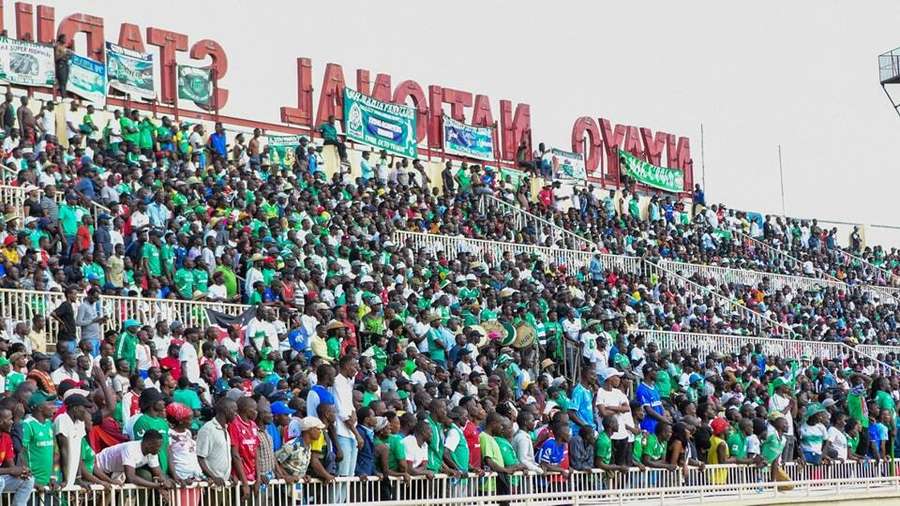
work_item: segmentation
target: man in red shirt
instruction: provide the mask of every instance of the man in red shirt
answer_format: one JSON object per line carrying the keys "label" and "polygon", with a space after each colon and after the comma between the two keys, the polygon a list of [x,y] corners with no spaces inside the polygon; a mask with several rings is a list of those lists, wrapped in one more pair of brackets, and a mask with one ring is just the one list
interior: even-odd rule
{"label": "man in red shirt", "polygon": [[34,484],[34,478],[27,467],[17,465],[10,432],[13,424],[13,413],[7,408],[0,408],[0,486],[0,490],[4,493],[14,493],[12,506],[27,506]]}
{"label": "man in red shirt", "polygon": [[463,429],[463,434],[469,449],[470,467],[470,472],[478,472],[482,466],[482,459],[480,443],[480,431],[477,425],[485,419],[486,415],[484,410],[480,405],[475,397],[467,396],[460,400],[459,405],[467,410],[469,419]]}
{"label": "man in red shirt", "polygon": [[232,453],[232,468],[235,478],[241,482],[241,493],[249,498],[250,490],[249,483],[257,481],[257,468],[256,463],[259,440],[258,430],[255,421],[257,414],[257,402],[249,397],[241,397],[237,403],[238,416],[227,426],[232,445],[236,451]]}

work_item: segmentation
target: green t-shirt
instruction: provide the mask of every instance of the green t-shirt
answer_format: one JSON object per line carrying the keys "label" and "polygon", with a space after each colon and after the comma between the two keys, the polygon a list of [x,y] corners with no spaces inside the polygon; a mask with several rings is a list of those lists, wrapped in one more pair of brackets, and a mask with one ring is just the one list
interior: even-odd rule
{"label": "green t-shirt", "polygon": [[136,353],[137,337],[127,332],[120,333],[120,335],[116,344],[116,351],[115,356],[116,360],[125,359],[129,364],[132,371],[136,371]]}
{"label": "green t-shirt", "polygon": [[658,440],[657,436],[654,434],[649,434],[646,440],[642,452],[643,455],[647,455],[650,460],[660,460],[665,456],[667,449],[667,444]]}
{"label": "green t-shirt", "polygon": [[439,329],[430,328],[427,333],[427,338],[429,349],[429,353],[431,360],[442,362],[446,362],[446,349],[439,347],[436,343],[440,340]]}
{"label": "green t-shirt", "polygon": [[167,453],[169,441],[169,425],[165,418],[159,418],[144,414],[135,421],[133,429],[135,440],[141,440],[147,430],[157,430],[162,436],[162,445],[158,455],[160,470],[164,476],[167,474],[168,468]]}
{"label": "green t-shirt", "polygon": [[879,409],[888,410],[891,414],[893,419],[896,415],[896,406],[895,402],[890,394],[886,392],[879,390],[876,394],[874,399]]}
{"label": "green t-shirt", "polygon": [[139,145],[140,139],[140,132],[131,119],[126,117],[123,117],[119,119],[123,139],[127,142],[129,142],[135,145]]}
{"label": "green t-shirt", "polygon": [[26,378],[24,374],[16,371],[12,371],[7,375],[5,383],[5,392],[14,392],[21,383],[23,383]]}
{"label": "green t-shirt", "polygon": [[175,252],[174,247],[164,242],[159,249],[159,255],[166,268],[167,273],[173,273],[175,270]]}
{"label": "green t-shirt", "polygon": [[467,169],[460,168],[456,173],[456,178],[459,183],[461,191],[467,189],[471,186],[471,178],[469,174]]}
{"label": "green t-shirt", "polygon": [[600,458],[603,464],[608,465],[610,464],[612,455],[612,442],[610,437],[604,432],[600,432],[595,442],[595,456]]}
{"label": "green t-shirt", "polygon": [[736,428],[732,428],[729,432],[726,438],[726,442],[728,446],[730,455],[739,458],[747,458],[746,445],[746,437],[743,432]]}
{"label": "green t-shirt", "polygon": [[784,450],[785,442],[785,438],[778,435],[777,432],[770,427],[769,433],[761,446],[761,452],[762,456],[767,463],[771,464],[777,460]]}
{"label": "green t-shirt", "polygon": [[28,464],[37,485],[48,485],[50,481],[53,465],[55,442],[53,432],[52,420],[48,419],[42,423],[29,415],[22,423],[22,445],[28,456]]}
{"label": "green t-shirt", "polygon": [[88,438],[84,437],[86,438],[82,438],[81,451],[81,459],[84,464],[87,471],[92,474],[94,469],[95,459],[95,453],[92,448],[88,442]]}
{"label": "green t-shirt", "polygon": [[162,276],[162,271],[161,256],[160,249],[155,245],[149,242],[145,242],[142,248],[142,258],[147,259],[148,269],[152,276]]}
{"label": "green t-shirt", "polygon": [[79,213],[77,207],[64,204],[59,207],[59,219],[62,225],[63,233],[67,236],[74,236],[76,235],[79,222]]}
{"label": "green t-shirt", "polygon": [[458,442],[455,448],[451,452],[451,458],[457,469],[463,472],[468,472],[470,461],[470,455],[464,433],[456,424],[452,424],[448,430],[448,439],[451,432],[455,432],[458,437],[456,438]]}
{"label": "green t-shirt", "polygon": [[439,472],[442,463],[444,448],[444,436],[445,432],[443,427],[429,416],[427,420],[432,432],[431,441],[428,445],[428,456],[427,469],[433,472]]}
{"label": "green t-shirt", "polygon": [[657,371],[656,386],[660,397],[668,399],[670,397],[672,390],[672,383],[671,378],[669,374],[666,370],[661,369]]}
{"label": "green t-shirt", "polygon": [[234,297],[237,293],[237,280],[236,276],[233,271],[228,268],[222,266],[218,266],[215,271],[222,273],[227,295],[229,298]]}
{"label": "green t-shirt", "polygon": [[193,289],[198,290],[206,294],[208,291],[208,282],[209,278],[208,273],[205,269],[200,269],[196,268],[192,270],[193,278]]}
{"label": "green t-shirt", "polygon": [[869,419],[865,412],[865,400],[863,396],[854,393],[850,393],[847,398],[848,410],[850,417],[858,421],[863,428],[867,429],[869,425]]}
{"label": "green t-shirt", "polygon": [[403,445],[402,438],[399,434],[391,434],[386,441],[376,441],[376,444],[385,444],[388,448],[388,466],[391,471],[400,471],[399,463],[406,460],[405,446]]}
{"label": "green t-shirt", "polygon": [[153,135],[156,129],[152,122],[148,119],[144,119],[139,126],[139,147],[143,150],[151,150],[154,146],[154,139]]}
{"label": "green t-shirt", "polygon": [[194,285],[194,278],[193,274],[190,270],[183,268],[176,270],[174,281],[176,289],[181,296],[187,299],[191,299],[193,297]]}
{"label": "green t-shirt", "polygon": [[[491,469],[486,463],[489,458],[499,464],[503,464],[503,456],[499,446],[495,438],[486,432],[482,432],[479,436],[481,451],[485,469]],[[484,483],[483,487],[485,491],[494,491],[496,486],[494,479],[489,479]]]}

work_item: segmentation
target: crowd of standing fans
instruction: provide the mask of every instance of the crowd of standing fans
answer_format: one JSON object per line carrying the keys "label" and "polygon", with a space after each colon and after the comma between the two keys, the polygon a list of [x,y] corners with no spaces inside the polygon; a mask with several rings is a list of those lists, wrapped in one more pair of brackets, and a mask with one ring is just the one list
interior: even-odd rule
{"label": "crowd of standing fans", "polygon": [[[0,110],[4,172],[29,195],[22,210],[6,209],[0,240],[0,288],[63,292],[66,301],[55,307],[34,307],[30,320],[6,322],[0,346],[0,485],[24,506],[32,493],[86,485],[113,487],[122,483],[167,490],[203,480],[219,487],[231,482],[247,495],[273,480],[333,482],[337,477],[489,476],[464,489],[503,494],[515,489],[517,472],[565,482],[574,471],[600,470],[605,479],[652,468],[690,476],[690,470],[726,463],[757,468],[785,480],[785,464],[812,465],[893,459],[900,385],[890,366],[897,357],[783,357],[749,345],[726,354],[702,354],[698,349],[659,349],[641,330],[752,335],[753,325],[725,299],[754,309],[817,341],[894,344],[897,306],[863,288],[865,284],[890,285],[897,252],[850,246],[884,270],[838,262],[834,234],[813,224],[754,218],[700,202],[696,208],[656,195],[645,210],[628,191],[609,195],[592,188],[577,191],[565,204],[552,183],[536,194],[485,166],[447,163],[438,189],[421,163],[366,151],[355,178],[346,167],[327,178],[321,148],[306,142],[296,148],[292,165],[274,163],[261,131],[233,137],[219,124],[210,135],[200,126],[122,109],[102,125],[91,108],[66,111],[66,142],[59,143],[52,102],[37,115],[8,95]],[[595,242],[605,252],[846,280],[846,287],[803,291],[695,280],[724,296],[697,295],[665,276],[622,272],[604,264],[599,255],[584,266],[556,264],[531,255],[508,255],[489,264],[470,252],[412,248],[392,241],[398,230],[547,245],[541,231],[517,226],[508,212],[478,206],[481,194],[502,198]],[[151,302],[160,298],[248,304],[253,312],[239,324],[191,326]],[[113,329],[104,295],[143,297],[148,305]],[[743,233],[796,252],[801,270],[773,260],[740,238]],[[322,126],[344,161],[346,149],[327,125]],[[53,353],[47,348],[49,321],[57,329]],[[707,480],[721,483],[728,477],[712,471]]]}

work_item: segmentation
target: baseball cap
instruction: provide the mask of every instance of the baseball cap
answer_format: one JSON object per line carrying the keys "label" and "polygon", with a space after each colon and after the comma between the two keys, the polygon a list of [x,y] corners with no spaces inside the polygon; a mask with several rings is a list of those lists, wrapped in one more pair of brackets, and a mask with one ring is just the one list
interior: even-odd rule
{"label": "baseball cap", "polygon": [[624,373],[616,369],[611,367],[607,367],[600,372],[600,375],[603,381],[607,381],[609,379],[613,377],[621,377]]}
{"label": "baseball cap", "polygon": [[295,414],[296,410],[290,408],[286,403],[282,401],[278,401],[271,404],[271,410],[273,415],[290,415]]}
{"label": "baseball cap", "polygon": [[300,423],[300,427],[301,433],[314,428],[325,429],[325,425],[320,419],[316,417],[309,416],[302,419]]}

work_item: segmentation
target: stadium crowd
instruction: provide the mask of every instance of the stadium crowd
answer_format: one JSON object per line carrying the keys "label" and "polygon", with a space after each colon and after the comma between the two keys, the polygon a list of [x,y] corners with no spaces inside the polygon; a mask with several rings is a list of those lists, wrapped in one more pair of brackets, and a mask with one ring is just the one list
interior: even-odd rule
{"label": "stadium crowd", "polygon": [[[396,229],[545,245],[539,230],[516,227],[509,213],[478,207],[480,194],[497,195],[595,241],[609,252],[786,272],[732,233],[736,228],[774,243],[794,233],[765,222],[761,235],[742,214],[700,204],[696,215],[668,198],[656,199],[643,218],[634,199],[578,193],[564,212],[551,183],[532,201],[529,192],[486,167],[447,164],[438,191],[419,162],[366,151],[355,179],[343,170],[327,179],[320,147],[303,141],[289,163],[274,163],[260,131],[231,138],[220,124],[208,136],[202,126],[120,110],[107,125],[95,125],[92,108],[67,115],[68,147],[59,145],[51,102],[36,117],[9,95],[0,110],[5,168],[29,195],[21,221],[14,209],[5,210],[0,288],[63,291],[67,301],[26,321],[10,322],[0,343],[0,484],[24,506],[32,489],[127,483],[164,490],[198,480],[238,483],[244,494],[274,479],[331,481],[340,476],[396,477],[498,473],[485,487],[508,492],[515,471],[566,479],[574,471],[598,469],[612,475],[639,467],[686,473],[692,467],[730,463],[767,469],[781,480],[785,461],[819,465],[842,461],[891,459],[894,454],[900,382],[872,359],[769,356],[757,347],[704,356],[694,349],[657,349],[638,329],[753,335],[752,322],[725,299],[738,302],[789,326],[805,339],[854,343],[896,343],[896,307],[855,286],[798,293],[769,286],[720,285],[696,278],[725,297],[695,293],[666,275],[626,273],[604,266],[599,255],[584,267],[557,265],[526,255],[508,255],[492,266],[470,254],[408,248],[391,240]],[[253,309],[229,323],[193,328],[162,313],[133,315],[119,329],[107,330],[101,294],[245,303]],[[831,259],[834,242],[813,226],[797,254],[812,260],[812,273],[876,282]],[[346,152],[333,124],[319,126],[326,143]],[[47,354],[47,317],[57,323],[56,350]],[[96,203],[109,208],[94,221],[90,208]]]}

